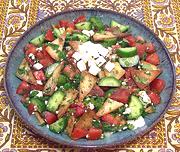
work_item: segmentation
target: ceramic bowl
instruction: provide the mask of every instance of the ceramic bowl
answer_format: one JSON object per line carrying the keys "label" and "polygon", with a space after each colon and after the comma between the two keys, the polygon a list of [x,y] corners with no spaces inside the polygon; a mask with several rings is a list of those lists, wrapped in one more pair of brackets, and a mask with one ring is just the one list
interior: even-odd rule
{"label": "ceramic bowl", "polygon": [[[138,21],[126,15],[107,10],[95,9],[82,9],[80,10],[74,10],[62,12],[46,18],[37,23],[25,32],[17,42],[15,46],[10,53],[7,62],[6,70],[5,75],[5,85],[6,91],[12,105],[16,111],[19,116],[28,127],[34,132],[41,136],[50,140],[58,143],[72,146],[83,147],[96,147],[113,146],[124,143],[128,141],[132,140],[139,136],[141,136],[147,132],[162,118],[168,107],[171,101],[175,87],[175,72],[174,68],[173,63],[165,46],[159,38],[148,28],[144,25]],[[122,24],[130,25],[132,33],[134,36],[140,35],[148,41],[152,42],[155,46],[158,54],[160,58],[160,68],[164,71],[159,77],[166,81],[166,86],[161,95],[162,102],[156,108],[156,112],[145,117],[146,126],[130,131],[128,130],[116,133],[107,138],[93,141],[91,140],[82,139],[75,141],[71,140],[67,135],[63,134],[56,134],[52,132],[45,126],[43,127],[39,126],[37,121],[35,117],[29,115],[27,110],[20,101],[20,96],[16,94],[16,89],[21,81],[15,76],[16,69],[17,69],[24,56],[23,49],[26,44],[33,38],[41,34],[41,29],[46,29],[50,28],[52,24],[56,24],[59,20],[64,19],[72,20],[81,15],[85,15],[88,19],[91,16],[98,16],[102,19],[104,24],[109,24],[111,20],[115,20]]]}

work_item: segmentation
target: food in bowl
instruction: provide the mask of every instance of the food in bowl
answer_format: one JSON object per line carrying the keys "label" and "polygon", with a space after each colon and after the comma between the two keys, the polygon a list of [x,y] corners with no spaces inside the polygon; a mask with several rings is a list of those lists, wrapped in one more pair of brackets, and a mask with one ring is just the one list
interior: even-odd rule
{"label": "food in bowl", "polygon": [[88,19],[84,16],[80,16],[72,22],[65,20],[60,20],[58,24],[53,26],[42,34],[32,39],[24,48],[24,58],[18,68],[16,74],[17,77],[22,80],[17,89],[16,93],[22,96],[21,101],[28,111],[30,115],[33,114],[37,117],[39,124],[43,126],[46,125],[50,131],[58,134],[65,132],[71,139],[76,140],[83,138],[91,140],[97,140],[106,137],[113,133],[129,129],[133,130],[145,125],[144,117],[147,115],[156,111],[156,105],[160,104],[161,99],[160,94],[165,86],[165,81],[157,77],[163,72],[158,66],[160,61],[154,45],[150,42],[146,42],[141,36],[132,36],[129,25],[123,25],[113,20],[111,21],[110,25],[104,25],[99,17],[93,16]]}

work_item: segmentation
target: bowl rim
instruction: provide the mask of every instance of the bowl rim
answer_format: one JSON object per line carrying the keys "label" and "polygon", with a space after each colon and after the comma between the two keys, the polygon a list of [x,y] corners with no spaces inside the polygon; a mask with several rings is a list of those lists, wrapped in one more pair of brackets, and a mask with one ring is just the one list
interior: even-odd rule
{"label": "bowl rim", "polygon": [[[13,109],[19,117],[28,127],[32,132],[41,137],[45,138],[50,141],[64,145],[72,147],[89,148],[99,148],[116,146],[121,145],[134,140],[150,131],[161,119],[164,115],[169,107],[172,101],[172,99],[175,93],[176,87],[176,76],[174,63],[173,63],[168,50],[165,45],[159,37],[148,27],[144,24],[138,20],[134,18],[123,13],[116,12],[112,10],[97,8],[82,8],[84,9],[80,9],[64,10],[62,11],[46,17],[43,19],[37,22],[26,30],[18,39],[13,47],[9,53],[6,62],[5,66],[4,79],[4,86],[7,97],[10,102],[10,104]],[[119,141],[115,141],[117,142],[107,144],[107,143],[99,145],[94,144],[90,145],[85,145],[73,144],[72,146],[71,142],[62,141],[58,141],[54,138],[44,134],[39,134],[42,132],[38,132],[39,130],[35,128],[29,123],[24,119],[15,107],[9,94],[8,89],[6,75],[7,77],[7,72],[9,61],[17,45],[23,38],[23,37],[35,27],[41,25],[43,22],[60,15],[69,13],[76,12],[77,11],[91,11],[104,12],[108,12],[115,15],[119,15],[129,19],[134,22],[135,22],[141,26],[147,31],[151,33],[158,41],[165,51],[165,52],[172,67],[173,79],[172,91],[170,95],[170,98],[166,106],[163,111],[159,116],[152,124],[151,126],[139,133],[135,136]]]}

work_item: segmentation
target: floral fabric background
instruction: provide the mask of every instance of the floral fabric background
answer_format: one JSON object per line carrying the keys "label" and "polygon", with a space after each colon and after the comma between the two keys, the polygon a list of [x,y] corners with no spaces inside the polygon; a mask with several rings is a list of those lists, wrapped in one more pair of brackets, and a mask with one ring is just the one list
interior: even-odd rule
{"label": "floral fabric background", "polygon": [[78,149],[59,145],[55,143],[51,143],[44,139],[38,137],[30,131],[10,107],[3,85],[3,76],[5,64],[8,54],[18,38],[21,36],[24,31],[38,21],[45,17],[64,10],[80,8],[100,8],[112,10],[118,12],[122,12],[137,19],[145,24],[157,34],[165,44],[169,51],[172,59],[176,67],[177,90],[172,102],[171,106],[162,120],[148,133],[142,137],[135,140],[133,142],[115,147],[95,150],[87,150],[90,151],[111,151],[134,152],[180,152],[180,75],[180,0],[95,0],[21,0],[0,0],[0,151],[5,152],[16,152],[37,151],[41,152],[50,151],[54,152],[57,151],[85,151],[85,149]]}

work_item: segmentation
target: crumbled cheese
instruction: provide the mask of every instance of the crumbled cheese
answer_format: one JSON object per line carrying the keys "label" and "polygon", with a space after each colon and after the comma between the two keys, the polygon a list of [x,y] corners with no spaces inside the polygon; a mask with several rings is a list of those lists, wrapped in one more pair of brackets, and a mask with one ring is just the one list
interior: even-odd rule
{"label": "crumbled cheese", "polygon": [[96,64],[94,59],[90,60],[88,62],[88,67],[93,66],[97,65]]}
{"label": "crumbled cheese", "polygon": [[35,63],[33,66],[34,69],[39,70],[43,68],[43,65],[39,63]]}
{"label": "crumbled cheese", "polygon": [[86,138],[89,138],[89,135],[87,133]]}
{"label": "crumbled cheese", "polygon": [[35,58],[34,54],[31,53],[28,55],[29,57],[30,58],[33,60],[35,60]]}
{"label": "crumbled cheese", "polygon": [[123,111],[124,116],[126,114],[130,114],[131,113],[131,109],[130,108],[126,108],[124,112]]}
{"label": "crumbled cheese", "polygon": [[127,122],[128,124],[132,124],[134,126],[133,130],[134,130],[141,127],[145,126],[146,124],[143,117],[141,116],[136,120],[128,120]]}
{"label": "crumbled cheese", "polygon": [[128,106],[128,104],[125,104],[126,109]]}
{"label": "crumbled cheese", "polygon": [[60,112],[58,111],[54,112],[57,114]]}
{"label": "crumbled cheese", "polygon": [[47,123],[46,127],[49,128],[49,125]]}
{"label": "crumbled cheese", "polygon": [[59,90],[58,89],[58,87],[56,85],[55,91]]}
{"label": "crumbled cheese", "polygon": [[77,66],[78,68],[81,72],[86,70],[86,64],[81,60],[77,62]]}
{"label": "crumbled cheese", "polygon": [[89,30],[82,30],[82,33],[88,36],[89,37],[94,35],[94,31],[93,30],[87,31]]}
{"label": "crumbled cheese", "polygon": [[65,48],[67,51],[71,50],[71,47],[70,46],[66,46]]}
{"label": "crumbled cheese", "polygon": [[122,130],[126,130],[127,128],[127,126],[126,126],[122,128]]}
{"label": "crumbled cheese", "polygon": [[93,110],[95,107],[93,106],[95,105],[90,102],[88,105],[89,109]]}
{"label": "crumbled cheese", "polygon": [[72,56],[76,61],[79,61],[82,57],[82,56],[79,52],[75,52]]}
{"label": "crumbled cheese", "polygon": [[36,80],[37,84],[42,85],[43,85],[42,81],[40,80]]}
{"label": "crumbled cheese", "polygon": [[150,103],[151,103],[151,99],[150,98],[147,94],[146,91],[141,91],[138,93],[140,101],[144,104],[142,105],[146,105]]}
{"label": "crumbled cheese", "polygon": [[105,132],[104,135],[106,137],[108,137],[112,135],[114,133],[112,132]]}
{"label": "crumbled cheese", "polygon": [[103,139],[105,137],[103,133],[102,133],[100,138]]}
{"label": "crumbled cheese", "polygon": [[123,81],[122,84],[124,86],[128,85],[127,84],[127,83]]}
{"label": "crumbled cheese", "polygon": [[109,71],[110,73],[112,71],[115,66],[115,64],[109,61],[108,61],[105,66],[105,69]]}
{"label": "crumbled cheese", "polygon": [[47,99],[46,101],[45,99],[45,105],[49,104],[48,103]]}
{"label": "crumbled cheese", "polygon": [[42,91],[38,91],[38,94],[35,96],[39,97],[43,97],[43,92]]}
{"label": "crumbled cheese", "polygon": [[95,65],[91,66],[89,69],[89,73],[91,73],[91,74],[96,76],[101,70],[100,68]]}
{"label": "crumbled cheese", "polygon": [[104,58],[104,57],[101,56],[95,60],[96,63],[99,67],[103,65],[106,61]]}
{"label": "crumbled cheese", "polygon": [[40,52],[41,50],[42,52],[42,47],[37,48],[35,49]]}

